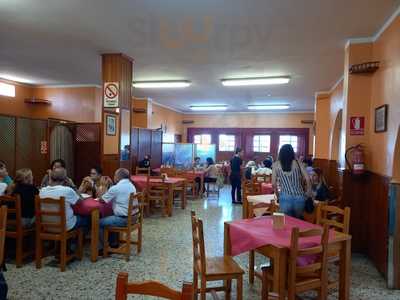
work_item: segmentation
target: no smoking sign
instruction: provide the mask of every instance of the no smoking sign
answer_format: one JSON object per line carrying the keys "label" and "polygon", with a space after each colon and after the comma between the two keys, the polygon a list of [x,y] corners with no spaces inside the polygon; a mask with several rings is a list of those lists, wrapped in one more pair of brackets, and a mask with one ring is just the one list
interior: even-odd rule
{"label": "no smoking sign", "polygon": [[119,107],[119,82],[107,82],[105,83],[104,84],[104,107],[107,108],[114,108]]}

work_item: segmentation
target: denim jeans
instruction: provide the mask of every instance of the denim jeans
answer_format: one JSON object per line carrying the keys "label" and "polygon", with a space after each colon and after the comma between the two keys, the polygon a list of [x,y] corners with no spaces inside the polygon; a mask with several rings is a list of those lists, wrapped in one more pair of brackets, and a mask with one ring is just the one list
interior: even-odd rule
{"label": "denim jeans", "polygon": [[304,209],[305,205],[305,198],[304,196],[300,196],[290,195],[282,193],[281,195],[280,193],[279,201],[280,211],[286,214],[287,215],[297,218],[303,218]]}
{"label": "denim jeans", "polygon": [[[125,217],[121,217],[113,215],[103,218],[101,218],[99,224],[99,244],[98,248],[103,250],[104,242],[104,228],[108,226],[122,227],[126,226],[127,222],[127,218]],[[111,245],[113,242],[117,242],[118,234],[114,235],[110,235],[110,239]]]}

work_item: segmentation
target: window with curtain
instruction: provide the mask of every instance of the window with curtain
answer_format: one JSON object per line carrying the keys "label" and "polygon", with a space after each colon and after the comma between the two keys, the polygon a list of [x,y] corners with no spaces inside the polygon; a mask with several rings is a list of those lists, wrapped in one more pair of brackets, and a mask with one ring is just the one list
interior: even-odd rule
{"label": "window with curtain", "polygon": [[193,136],[193,143],[196,144],[211,144],[211,135],[209,134],[198,134]]}
{"label": "window with curtain", "polygon": [[234,151],[235,149],[235,135],[231,135],[221,134],[219,136],[219,151]]}
{"label": "window with curtain", "polygon": [[271,136],[269,135],[254,135],[253,138],[253,152],[257,152],[268,153],[270,152],[270,146]]}
{"label": "window with curtain", "polygon": [[292,145],[293,148],[296,153],[298,152],[298,136],[294,135],[280,135],[279,138],[279,150],[283,145],[288,144]]}

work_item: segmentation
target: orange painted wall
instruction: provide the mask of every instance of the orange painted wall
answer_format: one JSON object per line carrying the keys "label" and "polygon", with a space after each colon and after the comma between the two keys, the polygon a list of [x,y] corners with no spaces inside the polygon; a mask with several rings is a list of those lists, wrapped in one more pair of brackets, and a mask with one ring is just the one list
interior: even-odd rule
{"label": "orange painted wall", "polygon": [[311,155],[313,152],[313,130],[312,125],[300,123],[303,120],[314,120],[314,113],[227,113],[223,114],[183,114],[183,120],[191,120],[195,122],[191,124],[183,126],[184,132],[183,140],[186,141],[187,127],[203,127],[230,128],[234,127],[241,128],[310,128],[309,149]]}
{"label": "orange painted wall", "polygon": [[167,134],[183,134],[182,118],[183,118],[182,114],[177,112],[158,105],[153,102],[152,108],[151,127],[153,129],[159,128],[161,124],[166,125],[167,127]]}
{"label": "orange painted wall", "polygon": [[[100,88],[94,87],[60,88],[36,87],[25,85],[15,84],[16,88],[16,98],[0,96],[0,113],[9,115],[20,116],[44,119],[51,118],[61,119],[70,121],[81,122],[101,122],[101,98],[102,94]],[[24,102],[26,98],[32,97],[49,100],[53,103],[49,105],[28,104]]]}
{"label": "orange painted wall", "polygon": [[132,105],[133,109],[145,109],[146,113],[139,113],[133,112],[132,115],[132,126],[136,127],[145,128],[149,128],[151,123],[151,118],[152,108],[151,101],[148,100],[150,99],[144,98],[133,98]]}
{"label": "orange painted wall", "polygon": [[318,138],[315,142],[315,146],[314,155],[316,158],[323,159],[329,159],[329,154],[330,150],[329,147],[330,143],[329,138],[330,126],[330,118],[325,117],[330,115],[330,108],[331,100],[329,94],[321,94],[316,97],[316,104],[315,108],[316,112],[315,117],[315,134]]}
{"label": "orange painted wall", "polygon": [[370,124],[369,145],[371,154],[370,169],[377,173],[391,176],[393,172],[393,168],[394,164],[400,164],[400,161],[394,161],[394,157],[396,141],[400,124],[400,15],[393,22],[373,45],[372,52],[373,59],[381,61],[380,69],[372,76],[372,93],[370,109],[371,116],[374,116],[375,108],[384,104],[389,104],[388,123],[388,130],[384,133],[374,133],[374,118],[370,118]]}

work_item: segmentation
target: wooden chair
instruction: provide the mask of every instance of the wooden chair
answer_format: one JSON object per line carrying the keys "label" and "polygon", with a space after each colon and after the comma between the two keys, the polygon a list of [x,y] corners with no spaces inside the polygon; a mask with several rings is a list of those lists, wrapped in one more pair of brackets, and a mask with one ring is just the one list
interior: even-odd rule
{"label": "wooden chair", "polygon": [[168,177],[175,177],[176,175],[177,170],[174,168],[160,168],[160,173],[163,174],[167,174]]}
{"label": "wooden chair", "polygon": [[183,283],[182,292],[176,291],[161,283],[156,281],[133,282],[129,283],[128,280],[128,274],[124,272],[120,272],[117,277],[116,292],[115,300],[126,300],[128,295],[128,294],[143,295],[162,298],[166,299],[179,300],[193,300],[193,285],[189,283]]}
{"label": "wooden chair", "polygon": [[[105,227],[104,232],[104,243],[103,256],[107,257],[109,253],[113,253],[124,254],[126,261],[129,261],[131,253],[131,244],[137,245],[137,254],[141,253],[142,241],[143,213],[142,196],[141,192],[136,194],[132,193],[129,200],[128,208],[127,225],[123,227],[119,227],[111,226]],[[119,236],[119,240],[120,244],[118,248],[111,248],[109,244],[108,238],[110,233],[117,233]],[[133,231],[137,231],[138,236],[136,241],[133,241],[131,235]],[[138,205],[133,203],[138,200]]]}
{"label": "wooden chair", "polygon": [[261,193],[261,183],[254,183],[254,182],[250,180],[246,180],[242,182],[243,192],[243,197],[242,214],[242,218],[247,218],[248,213],[248,203],[247,196],[258,195],[262,194]]}
{"label": "wooden chair", "polygon": [[[74,229],[67,231],[66,225],[65,200],[63,196],[59,199],[43,198],[36,196],[35,203],[35,207],[36,217],[35,221],[36,225],[36,267],[41,269],[42,263],[42,241],[47,240],[56,241],[60,242],[60,268],[62,272],[65,271],[66,264],[75,257],[81,260],[83,255],[83,235],[81,229]],[[67,242],[72,239],[77,239],[78,241],[77,250],[72,254],[67,254]]]}
{"label": "wooden chair", "polygon": [[[350,221],[350,217],[351,211],[350,207],[346,207],[342,209],[338,207],[329,205],[321,205],[321,204],[317,206],[316,213],[316,223],[322,226],[326,225],[333,230],[347,234],[349,234]],[[329,247],[328,256],[328,260],[331,264],[333,262],[338,262],[340,258],[339,255],[339,249],[333,247]],[[328,288],[336,288],[339,284],[338,280],[329,280],[328,284]]]}
{"label": "wooden chair", "polygon": [[136,167],[135,172],[136,175],[145,175],[150,176],[150,172],[151,172],[150,168],[144,168]]}
{"label": "wooden chair", "polygon": [[165,184],[153,185],[150,184],[150,179],[153,178],[158,179],[162,179],[162,177],[160,176],[151,176],[153,177],[148,176],[147,178],[145,194],[146,210],[146,215],[150,215],[151,210],[157,205],[160,205],[162,212],[163,215],[166,216],[168,215],[168,188]]}
{"label": "wooden chair", "polygon": [[[247,218],[252,218],[257,217],[263,215],[272,215],[273,213],[278,211],[278,207],[276,204],[275,200],[272,200],[271,203],[261,203],[253,204],[252,202],[248,202],[248,213]],[[262,280],[262,272],[259,272],[255,270],[255,254],[256,250],[251,250],[249,253],[249,281],[252,285],[254,282],[254,277],[256,277]]]}
{"label": "wooden chair", "polygon": [[[287,293],[288,300],[296,300],[296,294],[306,292],[304,291],[316,290],[318,293],[318,300],[327,300],[327,260],[328,248],[329,228],[325,224],[324,228],[318,228],[301,231],[297,228],[293,228],[291,235],[291,245],[289,251],[287,286]],[[269,281],[268,279],[271,275],[271,269],[267,267],[263,268],[262,295],[262,300],[271,299],[278,299],[278,294],[269,294]],[[321,238],[321,243],[311,246],[301,247],[300,240],[303,238],[308,238],[311,237],[317,237]],[[306,256],[312,256],[314,259],[308,264],[304,266],[299,265],[299,258]]]}
{"label": "wooden chair", "polygon": [[[230,256],[214,257],[206,258],[202,220],[196,218],[195,212],[191,211],[192,227],[193,249],[193,261],[194,299],[197,299],[197,295],[199,292],[202,300],[206,300],[206,292],[217,291],[225,291],[226,299],[230,299],[231,287],[231,281],[236,278],[237,284],[237,299],[242,300],[242,294],[243,276],[244,272],[236,262]],[[207,288],[207,282],[223,280],[227,283],[223,286]],[[198,289],[198,282],[199,276],[201,284],[200,289]]]}
{"label": "wooden chair", "polygon": [[196,198],[196,196],[198,193],[197,188],[196,177],[193,169],[191,172],[193,173],[191,174],[190,175],[189,171],[177,170],[176,175],[178,177],[185,178],[186,180],[186,190],[185,192],[187,193],[189,187],[191,194],[189,194],[192,198]]}
{"label": "wooden chair", "polygon": [[21,210],[21,200],[19,195],[15,196],[0,196],[0,202],[8,208],[8,213],[6,234],[6,238],[15,239],[16,243],[16,266],[21,267],[25,258],[34,254],[33,245],[32,245],[31,249],[23,250],[27,247],[24,242],[29,237],[33,238],[35,234],[35,227],[23,227],[22,221]]}
{"label": "wooden chair", "polygon": [[6,233],[7,215],[7,207],[8,206],[4,205],[0,207],[0,266],[3,264],[4,260],[4,249]]}

